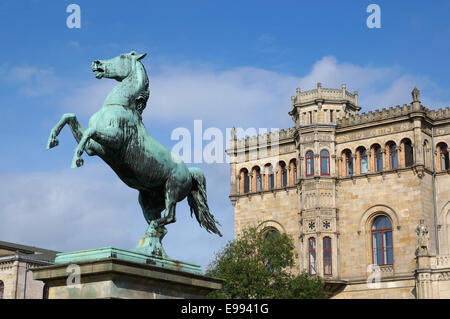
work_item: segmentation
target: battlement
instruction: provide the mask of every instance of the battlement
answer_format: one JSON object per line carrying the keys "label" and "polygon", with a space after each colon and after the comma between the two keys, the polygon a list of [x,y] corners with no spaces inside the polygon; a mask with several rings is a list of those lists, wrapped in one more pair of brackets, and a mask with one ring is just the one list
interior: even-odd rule
{"label": "battlement", "polygon": [[283,140],[292,139],[294,134],[295,130],[294,128],[289,128],[287,129],[283,129],[279,131],[275,131],[263,134],[259,134],[255,136],[248,136],[244,138],[234,139],[234,142],[238,150],[250,146],[258,146],[273,143],[278,143]]}
{"label": "battlement", "polygon": [[430,118],[434,120],[446,119],[450,118],[450,107],[446,107],[445,109],[432,110],[428,110],[427,115]]}
{"label": "battlement", "polygon": [[375,121],[388,119],[392,119],[396,117],[407,115],[413,112],[425,112],[429,111],[428,109],[419,104],[412,104],[408,105],[403,103],[403,106],[398,105],[395,107],[384,108],[380,110],[370,111],[366,113],[365,112],[357,115],[349,115],[345,117],[338,120],[337,123],[340,127],[344,127],[356,125]]}
{"label": "battlement", "polygon": [[300,88],[296,88],[297,96],[291,96],[292,106],[296,106],[299,104],[306,104],[310,102],[314,102],[321,99],[328,100],[336,100],[340,101],[342,100],[346,100],[356,106],[358,105],[358,91],[356,91],[352,94],[346,90],[346,85],[342,84],[341,90],[337,89],[323,88],[320,82],[319,82],[316,89],[306,91],[302,93]]}

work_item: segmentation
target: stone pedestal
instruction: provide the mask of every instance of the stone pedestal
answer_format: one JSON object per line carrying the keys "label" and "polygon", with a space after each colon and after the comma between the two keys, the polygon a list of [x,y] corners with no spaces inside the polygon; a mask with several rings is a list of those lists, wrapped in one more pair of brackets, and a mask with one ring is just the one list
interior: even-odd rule
{"label": "stone pedestal", "polygon": [[[218,279],[201,275],[197,266],[172,260],[159,260],[159,265],[157,259],[130,251],[113,248],[104,248],[97,250],[68,253],[59,255],[56,260],[59,264],[33,269],[34,280],[42,280],[49,288],[49,299],[108,298],[130,298],[149,299],[172,298],[203,298],[211,291],[221,289],[223,281]],[[77,269],[79,276],[77,280]]]}

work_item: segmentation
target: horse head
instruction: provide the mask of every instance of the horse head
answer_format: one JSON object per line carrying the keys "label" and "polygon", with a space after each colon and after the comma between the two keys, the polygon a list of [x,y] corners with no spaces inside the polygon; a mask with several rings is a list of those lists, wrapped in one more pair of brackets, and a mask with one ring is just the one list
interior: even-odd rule
{"label": "horse head", "polygon": [[135,64],[146,56],[146,53],[142,54],[138,54],[133,51],[132,52],[120,55],[114,58],[107,60],[95,60],[92,64],[92,71],[96,73],[96,78],[99,79],[104,78],[102,77],[115,79],[120,82],[124,79],[128,77],[132,71]]}
{"label": "horse head", "polygon": [[[97,60],[92,63],[92,71],[96,73],[96,78],[100,79],[104,77],[114,79],[124,84],[130,82],[134,85],[119,85],[117,90],[121,93],[114,92],[115,95],[111,96],[109,102],[121,104],[134,108],[141,114],[145,108],[149,95],[149,81],[144,66],[140,61],[146,56],[146,53],[142,54],[138,54],[133,51],[132,52],[120,55],[114,58],[107,60]],[[124,97],[127,101],[122,101]]]}

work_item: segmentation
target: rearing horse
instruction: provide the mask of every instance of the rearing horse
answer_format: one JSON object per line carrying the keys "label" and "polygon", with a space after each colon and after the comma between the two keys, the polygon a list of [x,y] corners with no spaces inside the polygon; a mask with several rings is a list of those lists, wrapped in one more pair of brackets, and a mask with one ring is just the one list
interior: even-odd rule
{"label": "rearing horse", "polygon": [[[90,118],[88,129],[84,130],[74,114],[64,114],[61,119],[51,131],[47,146],[47,150],[58,145],[57,137],[64,126],[68,123],[78,144],[76,148],[71,167],[80,167],[84,163],[81,157],[84,151],[90,156],[96,155],[103,159],[115,172],[126,185],[139,191],[139,202],[145,218],[148,223],[155,222],[159,228],[176,221],[175,209],[177,203],[187,197],[191,212],[194,213],[199,224],[208,231],[222,236],[216,225],[218,223],[208,208],[206,193],[206,181],[202,171],[198,168],[188,168],[180,158],[169,151],[157,141],[149,135],[142,121],[142,113],[146,106],[149,95],[149,80],[145,69],[141,61],[146,54],[138,55],[135,51],[107,60],[97,60],[92,63],[92,69],[96,74],[96,78],[100,79],[104,77],[114,79],[120,82],[107,96],[102,107]],[[161,217],[163,209],[166,213]]]}

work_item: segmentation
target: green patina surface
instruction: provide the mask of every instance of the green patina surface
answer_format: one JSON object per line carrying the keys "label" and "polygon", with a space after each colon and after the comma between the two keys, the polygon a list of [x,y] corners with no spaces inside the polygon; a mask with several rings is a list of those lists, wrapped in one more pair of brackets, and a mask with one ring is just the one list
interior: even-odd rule
{"label": "green patina surface", "polygon": [[68,264],[75,263],[98,260],[108,258],[115,258],[128,261],[146,264],[173,269],[179,271],[187,272],[197,274],[202,274],[201,267],[197,265],[165,258],[160,258],[156,256],[149,255],[130,250],[123,249],[112,247],[105,247],[101,248],[62,253],[57,254],[55,261],[55,264]]}
{"label": "green patina surface", "polygon": [[163,146],[148,133],[142,121],[142,113],[146,107],[150,94],[147,73],[141,61],[147,54],[138,54],[133,51],[108,60],[95,60],[91,67],[98,79],[109,78],[120,82],[109,93],[100,109],[91,116],[87,130],[82,127],[74,114],[64,114],[59,122],[53,127],[47,142],[47,150],[60,144],[57,138],[65,124],[69,126],[78,144],[72,160],[72,167],[81,167],[84,162],[81,157],[84,152],[91,156],[96,155],[103,159],[126,185],[139,191],[138,200],[146,220],[149,225],[145,238],[133,252],[160,258],[169,259],[162,246],[161,240],[167,232],[165,225],[176,222],[175,209],[177,203],[187,197],[188,203],[200,226],[213,233],[222,236],[216,225],[220,225],[211,212],[207,204],[206,187],[206,180],[202,171],[196,167],[188,168],[182,160]]}

